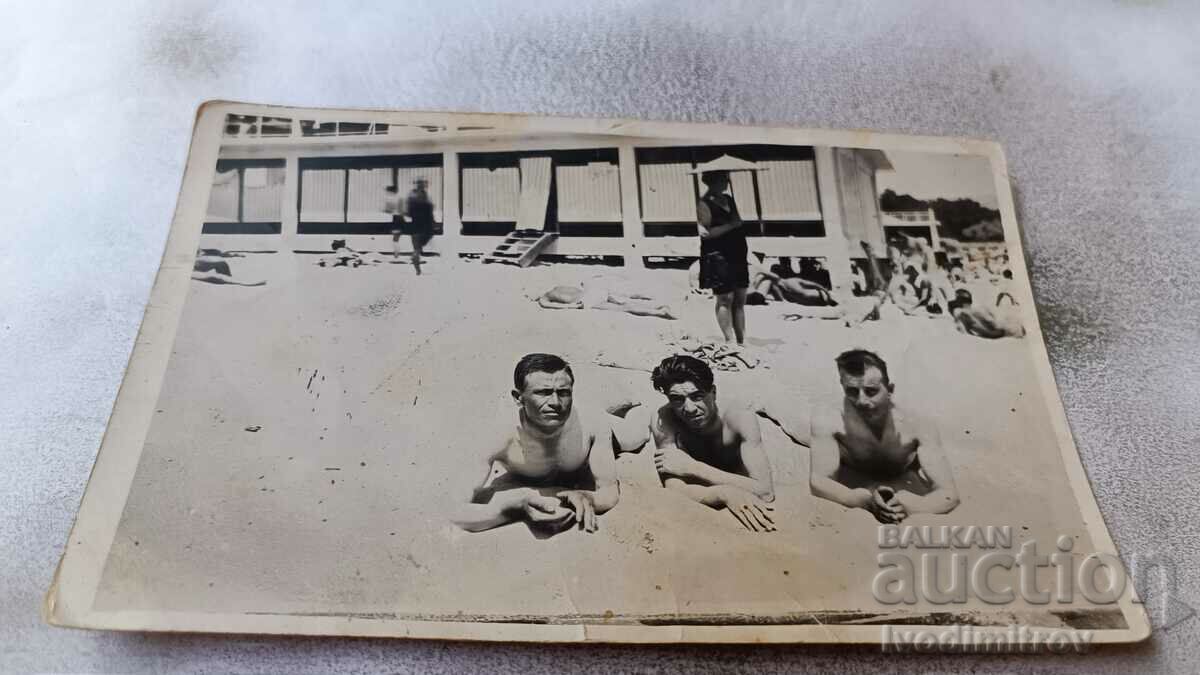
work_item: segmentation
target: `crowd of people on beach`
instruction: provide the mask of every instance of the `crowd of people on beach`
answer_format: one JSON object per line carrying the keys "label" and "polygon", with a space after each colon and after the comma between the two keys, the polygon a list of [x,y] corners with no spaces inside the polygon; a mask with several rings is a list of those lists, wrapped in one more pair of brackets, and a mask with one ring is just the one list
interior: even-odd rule
{"label": "crowd of people on beach", "polygon": [[[1010,284],[1013,278],[1004,244],[968,245],[944,238],[940,254],[927,239],[900,234],[890,238],[884,255],[862,242],[862,256],[852,260],[848,287],[835,287],[821,259],[780,257],[771,261],[762,253],[749,250],[744,225],[732,195],[728,194],[729,176],[721,171],[700,174],[707,189],[696,206],[701,255],[688,271],[692,293],[713,297],[716,322],[726,343],[745,349],[747,331],[745,307],[781,303],[793,307],[782,316],[789,321],[805,318],[841,320],[850,327],[868,320],[895,320],[898,316],[949,320],[959,332],[982,338],[1022,337],[1025,333]],[[588,283],[556,286],[533,298],[545,309],[589,308],[622,311],[637,315],[674,319],[679,315],[667,298],[655,297],[640,289],[615,291],[598,275]]]}

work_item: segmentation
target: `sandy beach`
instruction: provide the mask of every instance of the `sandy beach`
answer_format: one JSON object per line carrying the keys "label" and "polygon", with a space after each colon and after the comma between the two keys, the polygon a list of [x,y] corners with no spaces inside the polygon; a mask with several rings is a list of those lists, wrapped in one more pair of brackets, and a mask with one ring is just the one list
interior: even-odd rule
{"label": "sandy beach", "polygon": [[[565,264],[539,265],[526,269],[433,257],[421,276],[387,256],[358,268],[318,268],[316,256],[283,251],[231,260],[235,278],[267,281],[258,288],[192,283],[151,428],[95,601],[96,610],[142,609],[263,613],[333,613],[410,618],[446,617],[570,622],[583,620],[640,621],[729,615],[733,606],[750,621],[850,621],[895,611],[872,598],[871,581],[879,569],[875,519],[810,496],[806,446],[808,422],[814,406],[839,402],[834,355],[853,346],[875,349],[889,362],[899,404],[948,419],[939,430],[963,503],[947,516],[913,516],[911,524],[1007,525],[1048,552],[1059,535],[1072,536],[1083,554],[1093,549],[1072,494],[1035,376],[1028,339],[984,340],[957,333],[949,320],[910,318],[847,327],[837,320],[784,320],[788,306],[747,307],[751,349],[764,365],[751,371],[716,374],[720,399],[767,410],[781,426],[760,419],[775,478],[778,532],[763,535],[741,530],[731,516],[686,500],[659,487],[649,448],[618,458],[622,498],[593,535],[574,530],[541,540],[520,523],[481,533],[464,533],[446,521],[447,506],[488,442],[476,436],[486,420],[516,416],[510,394],[514,361],[531,351],[558,353],[573,364],[577,407],[594,411],[625,400],[659,406],[648,372],[680,338],[717,339],[711,299],[688,294],[686,272]],[[668,301],[681,317],[675,321],[594,310],[544,310],[528,299],[558,283],[574,283],[598,275],[618,275]],[[903,611],[950,611],[920,603]],[[987,606],[973,603],[954,609],[970,613]]]}

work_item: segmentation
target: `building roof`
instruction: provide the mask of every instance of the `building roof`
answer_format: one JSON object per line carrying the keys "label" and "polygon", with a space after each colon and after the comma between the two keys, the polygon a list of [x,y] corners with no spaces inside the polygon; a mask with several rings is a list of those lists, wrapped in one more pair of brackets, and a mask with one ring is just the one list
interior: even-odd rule
{"label": "building roof", "polygon": [[872,149],[857,149],[857,152],[871,163],[875,170],[881,170],[890,171],[895,169],[884,151]]}

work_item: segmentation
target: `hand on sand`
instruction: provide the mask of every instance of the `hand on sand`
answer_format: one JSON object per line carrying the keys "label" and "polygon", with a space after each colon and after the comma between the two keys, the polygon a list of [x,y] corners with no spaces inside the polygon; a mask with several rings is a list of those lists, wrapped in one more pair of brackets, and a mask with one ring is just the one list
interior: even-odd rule
{"label": "hand on sand", "polygon": [[911,515],[914,511],[914,506],[919,497],[915,494],[906,490],[902,490],[895,493],[891,503],[897,506],[902,512],[904,517]]}
{"label": "hand on sand", "polygon": [[653,457],[658,474],[686,478],[693,476],[693,467],[696,461],[684,452],[676,448],[669,448],[665,449],[657,449]]}
{"label": "hand on sand", "polygon": [[773,506],[761,500],[754,495],[742,490],[726,486],[722,490],[725,507],[738,521],[742,526],[751,531],[758,532],[772,532],[777,530],[773,520]]}
{"label": "hand on sand", "polygon": [[898,500],[895,490],[887,486],[880,486],[873,491],[865,508],[881,523],[890,524],[898,523],[908,516],[908,511]]}
{"label": "hand on sand", "polygon": [[555,530],[569,526],[575,519],[575,512],[561,505],[560,500],[553,497],[548,497],[534,493],[524,499],[523,510],[529,522],[537,526],[544,527],[548,529]]}
{"label": "hand on sand", "polygon": [[591,533],[599,529],[592,495],[586,492],[577,490],[558,492],[558,496],[564,505],[572,511],[575,520],[584,531]]}

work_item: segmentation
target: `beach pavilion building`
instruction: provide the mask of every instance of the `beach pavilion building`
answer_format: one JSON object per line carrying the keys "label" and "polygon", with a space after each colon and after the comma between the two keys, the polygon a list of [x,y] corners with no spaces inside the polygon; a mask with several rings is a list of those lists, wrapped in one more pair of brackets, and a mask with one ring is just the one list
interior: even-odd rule
{"label": "beach pavilion building", "polygon": [[417,178],[427,178],[434,207],[436,252],[467,258],[492,258],[515,231],[541,233],[534,256],[545,261],[599,262],[636,268],[687,267],[697,256],[696,201],[704,187],[692,172],[699,165],[725,157],[754,165],[756,170],[733,172],[731,189],[748,229],[751,250],[773,257],[821,258],[836,287],[847,282],[851,260],[864,257],[860,242],[871,243],[877,256],[885,256],[884,231],[875,174],[892,168],[883,151],[824,146],[708,144],[691,139],[675,140],[606,134],[499,132],[489,127],[371,123],[233,115],[228,116],[202,230],[201,247],[228,250],[328,251],[332,239],[345,239],[352,249],[391,252],[392,215],[386,211],[387,186],[396,186],[402,197]]}

